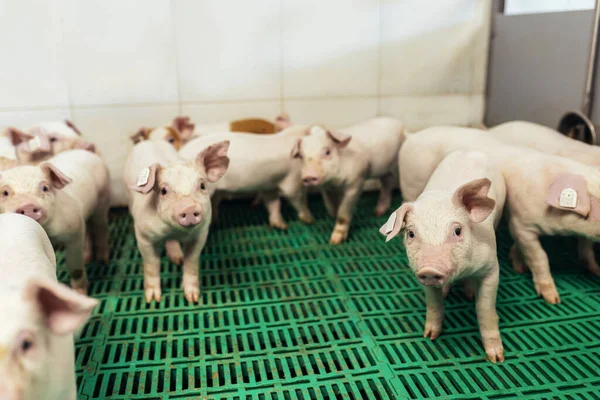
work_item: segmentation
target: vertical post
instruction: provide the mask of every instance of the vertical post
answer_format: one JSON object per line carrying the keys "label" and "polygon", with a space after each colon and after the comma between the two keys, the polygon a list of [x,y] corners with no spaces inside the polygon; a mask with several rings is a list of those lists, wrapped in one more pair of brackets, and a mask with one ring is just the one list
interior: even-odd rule
{"label": "vertical post", "polygon": [[591,114],[594,97],[594,92],[598,51],[598,36],[600,21],[600,8],[597,0],[596,0],[595,5],[593,25],[590,45],[585,88],[581,112],[587,117],[591,119]]}

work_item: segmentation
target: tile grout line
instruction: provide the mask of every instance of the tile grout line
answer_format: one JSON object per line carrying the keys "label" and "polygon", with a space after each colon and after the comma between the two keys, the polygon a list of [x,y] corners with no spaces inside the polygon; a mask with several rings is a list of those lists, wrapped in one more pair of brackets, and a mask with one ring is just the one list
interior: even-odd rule
{"label": "tile grout line", "polygon": [[[67,61],[64,37],[64,23],[63,19],[57,12],[58,8],[55,8],[54,12],[54,16],[55,22],[58,27],[58,31],[56,34],[59,36],[56,44],[57,46],[57,50],[56,55],[62,59],[62,69],[67,95],[67,102],[66,107],[53,107],[48,109],[55,109],[62,110],[66,108],[68,115],[69,119],[73,119],[73,114],[72,91],[71,83],[68,76],[67,67]],[[31,108],[27,108],[26,111],[31,111]]]}
{"label": "tile grout line", "polygon": [[377,116],[381,116],[382,90],[382,71],[383,67],[382,64],[383,42],[383,38],[382,9],[383,7],[382,0],[378,0],[377,4],[378,10],[377,9],[378,16],[377,20],[378,24],[378,50],[377,73],[377,108],[376,112]]}
{"label": "tile grout line", "polygon": [[284,22],[283,24],[285,14],[284,9],[284,0],[280,0],[279,4],[280,8],[279,7],[280,35],[279,41],[280,49],[280,63],[279,67],[280,71],[280,94],[279,98],[280,108],[280,113],[285,112],[285,85],[284,87],[285,71],[284,62],[285,58],[284,53],[285,49],[284,32]]}
{"label": "tile grout line", "polygon": [[174,50],[175,73],[177,96],[177,100],[178,114],[181,115],[182,113],[182,105],[181,80],[180,65],[178,43],[176,34],[177,30],[175,20],[175,8],[176,10],[175,0],[170,0],[170,7],[171,31],[172,36],[174,45]]}
{"label": "tile grout line", "polygon": [[[67,109],[76,110],[96,109],[101,108],[110,109],[152,107],[168,107],[178,104],[178,102],[158,102],[154,103],[116,103],[112,104],[108,103],[90,104],[76,105],[72,104],[63,106],[43,106],[11,107],[0,107],[0,112],[36,112]],[[253,103],[263,103],[287,101],[297,101],[301,102],[320,101],[366,100],[373,99],[377,99],[377,95],[348,95],[344,96],[304,97],[293,97],[257,99],[235,99],[208,101],[198,101],[182,102],[181,105],[223,105]],[[438,94],[408,95],[395,94],[378,96],[382,99],[389,98],[427,98],[466,97],[471,96],[467,93],[442,93]]]}

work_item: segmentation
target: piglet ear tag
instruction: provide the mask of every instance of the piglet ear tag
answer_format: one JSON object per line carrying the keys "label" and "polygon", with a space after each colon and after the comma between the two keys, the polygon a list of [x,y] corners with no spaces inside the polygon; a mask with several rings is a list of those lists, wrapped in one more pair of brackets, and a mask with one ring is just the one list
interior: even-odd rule
{"label": "piglet ear tag", "polygon": [[385,233],[386,235],[393,231],[395,225],[397,214],[397,213],[395,210],[390,216],[387,221],[385,227]]}
{"label": "piglet ear tag", "polygon": [[564,208],[573,209],[577,207],[578,200],[578,196],[577,191],[571,188],[567,188],[562,191],[560,195],[559,202],[559,206]]}
{"label": "piglet ear tag", "polygon": [[150,174],[150,168],[144,168],[140,173],[138,177],[137,184],[138,187],[142,187],[146,185],[148,182]]}
{"label": "piglet ear tag", "polygon": [[39,136],[35,136],[35,137],[30,140],[29,140],[28,144],[29,148],[32,153],[36,152],[41,149],[42,145],[41,141]]}

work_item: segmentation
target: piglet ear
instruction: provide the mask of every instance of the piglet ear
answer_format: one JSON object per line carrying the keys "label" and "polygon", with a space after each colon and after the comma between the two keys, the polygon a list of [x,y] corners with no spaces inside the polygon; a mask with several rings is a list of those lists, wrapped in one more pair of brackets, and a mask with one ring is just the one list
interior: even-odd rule
{"label": "piglet ear", "polygon": [[390,215],[387,222],[381,227],[379,231],[382,235],[386,236],[386,243],[392,239],[400,233],[404,225],[405,218],[408,212],[412,211],[412,203],[405,203]]}
{"label": "piglet ear", "polygon": [[195,124],[191,122],[190,118],[186,116],[179,116],[174,119],[172,123],[172,127],[177,130],[180,134],[182,139],[185,141],[189,140],[192,136],[194,132]]}
{"label": "piglet ear", "polygon": [[570,174],[564,174],[555,178],[550,186],[546,200],[546,203],[551,207],[562,210],[574,212],[586,218],[591,213],[591,202],[587,187],[587,183],[584,177],[580,175]]}
{"label": "piglet ear", "polygon": [[156,163],[144,169],[140,171],[140,172],[136,183],[130,186],[131,189],[135,191],[143,194],[147,194],[153,190],[155,186],[157,179],[158,174],[161,168],[162,168],[160,164]]}
{"label": "piglet ear", "polygon": [[31,139],[20,143],[17,147],[19,152],[21,152],[24,154],[53,154],[53,150],[52,145],[50,141],[50,137],[46,134],[40,132],[31,137]]}
{"label": "piglet ear", "polygon": [[298,138],[295,142],[290,154],[291,158],[301,158],[301,154],[302,140],[301,138]]}
{"label": "piglet ear", "polygon": [[590,213],[588,219],[594,222],[600,222],[600,199],[594,196],[590,196],[590,200],[591,208]]}
{"label": "piglet ear", "polygon": [[150,136],[151,129],[143,127],[139,129],[136,133],[130,136],[130,138],[134,144],[136,144],[142,141],[149,140]]}
{"label": "piglet ear", "polygon": [[25,291],[25,295],[27,300],[34,302],[41,312],[46,327],[55,335],[65,335],[74,333],[77,329],[85,323],[90,316],[94,308],[98,305],[98,301],[78,293],[66,286],[62,284],[48,280],[35,279],[28,282]]}
{"label": "piglet ear", "polygon": [[282,112],[276,117],[275,122],[275,132],[279,132],[292,126],[292,123],[288,114],[284,112]]}
{"label": "piglet ear", "polygon": [[327,129],[326,133],[327,135],[336,145],[337,146],[341,148],[346,147],[349,143],[352,137],[346,134],[339,132],[333,132]]}
{"label": "piglet ear", "polygon": [[216,182],[226,173],[230,160],[227,156],[227,152],[229,148],[230,142],[227,140],[210,145],[198,154],[195,162],[197,167],[203,167],[207,175],[208,180],[211,182]]}
{"label": "piglet ear", "polygon": [[93,143],[82,140],[77,140],[74,146],[76,150],[77,149],[81,149],[92,152],[92,153],[96,153],[96,148],[94,144]]}
{"label": "piglet ear", "polygon": [[64,121],[66,125],[74,131],[77,135],[82,136],[82,135],[81,131],[69,120],[67,119]]}
{"label": "piglet ear", "polygon": [[57,167],[52,164],[48,162],[45,162],[40,165],[40,168],[49,179],[53,187],[57,189],[61,189],[72,182],[72,179],[64,175]]}
{"label": "piglet ear", "polygon": [[19,161],[15,159],[11,159],[3,156],[0,156],[0,171],[5,171],[12,168],[16,167],[20,165]]}
{"label": "piglet ear", "polygon": [[183,145],[185,141],[181,133],[174,128],[170,126],[165,127],[167,133],[165,136],[165,140],[172,144],[173,147],[177,150],[179,150]]}
{"label": "piglet ear", "polygon": [[10,136],[13,146],[17,146],[22,143],[30,140],[34,137],[33,136],[18,129],[13,127],[8,127],[10,128],[7,128],[8,135]]}
{"label": "piglet ear", "polygon": [[492,182],[487,178],[481,178],[467,183],[458,188],[455,193],[453,199],[454,206],[463,207],[468,211],[471,222],[478,223],[484,221],[493,211],[496,204],[495,200],[487,196]]}

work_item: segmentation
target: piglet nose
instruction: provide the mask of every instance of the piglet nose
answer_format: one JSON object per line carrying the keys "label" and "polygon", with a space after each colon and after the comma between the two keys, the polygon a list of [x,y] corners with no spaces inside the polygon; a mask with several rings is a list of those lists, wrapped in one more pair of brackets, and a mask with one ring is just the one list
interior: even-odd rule
{"label": "piglet nose", "polygon": [[425,267],[417,273],[417,277],[419,281],[422,285],[429,286],[441,286],[445,283],[447,278],[444,274],[437,270],[429,267]]}
{"label": "piglet nose", "polygon": [[202,214],[199,208],[195,206],[189,206],[179,212],[178,217],[178,221],[180,225],[186,227],[198,225],[202,220]]}
{"label": "piglet nose", "polygon": [[29,217],[38,222],[43,218],[44,214],[42,210],[39,206],[30,203],[22,206],[16,210],[16,213]]}
{"label": "piglet nose", "polygon": [[319,183],[319,178],[315,175],[307,175],[302,178],[303,184],[307,186],[316,185]]}

